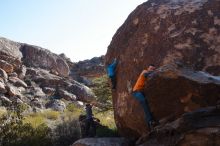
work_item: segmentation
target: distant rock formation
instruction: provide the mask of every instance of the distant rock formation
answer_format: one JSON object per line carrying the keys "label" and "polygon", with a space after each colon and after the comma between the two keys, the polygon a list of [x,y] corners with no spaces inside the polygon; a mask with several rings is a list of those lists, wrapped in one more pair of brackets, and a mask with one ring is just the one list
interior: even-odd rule
{"label": "distant rock formation", "polygon": [[104,56],[99,56],[101,57],[95,57],[89,60],[80,61],[72,65],[70,76],[74,77],[72,78],[74,79],[85,84],[86,85],[91,85],[91,81],[88,79],[91,78],[98,77],[103,75],[107,72],[105,72],[104,61]]}
{"label": "distant rock formation", "polygon": [[51,51],[42,48],[25,44],[24,43],[20,49],[23,55],[23,57],[22,59],[25,65],[29,67],[38,67],[51,70],[52,72],[56,71],[59,75],[67,77],[69,74],[69,67],[66,61],[61,57],[60,56],[50,52]]}
{"label": "distant rock formation", "polygon": [[137,137],[142,135],[147,132],[147,129],[142,109],[137,101],[131,96],[131,91],[140,73],[144,69],[150,64],[154,64],[157,66],[163,66],[158,76],[149,81],[148,85],[144,91],[149,98],[150,105],[155,116],[159,119],[166,118],[173,115],[176,119],[186,112],[191,112],[199,108],[209,106],[215,106],[220,99],[220,81],[218,77],[214,77],[220,75],[220,4],[219,0],[149,0],[136,8],[128,17],[122,26],[116,32],[108,48],[106,56],[106,64],[110,63],[115,57],[119,60],[117,68],[117,86],[115,91],[113,91],[113,100],[116,124],[121,134],[125,136]]}
{"label": "distant rock formation", "polygon": [[63,55],[57,55],[53,53],[48,50],[35,46],[30,46],[32,45],[18,43],[4,38],[0,38],[0,105],[4,105],[6,106],[15,102],[27,105],[34,110],[38,109],[47,108],[51,108],[55,110],[59,110],[63,111],[66,107],[65,103],[58,100],[63,98],[68,101],[75,102],[77,103],[77,101],[89,102],[93,101],[95,96],[91,89],[84,85],[72,79],[69,75],[70,68],[69,68],[68,64],[74,64]]}

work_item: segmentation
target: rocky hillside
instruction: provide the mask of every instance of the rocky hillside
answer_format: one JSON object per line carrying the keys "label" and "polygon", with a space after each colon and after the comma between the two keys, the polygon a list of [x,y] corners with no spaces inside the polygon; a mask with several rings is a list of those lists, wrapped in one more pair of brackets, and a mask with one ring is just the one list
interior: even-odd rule
{"label": "rocky hillside", "polygon": [[[142,109],[137,101],[131,95],[132,88],[142,70],[152,63],[159,67],[157,76],[148,81],[148,85],[144,90],[145,94],[148,95],[151,108],[156,118],[162,122],[169,123],[175,127],[175,120],[180,119],[186,113],[190,113],[201,108],[205,108],[210,106],[216,107],[220,100],[220,66],[220,0],[149,0],[136,8],[128,17],[122,26],[116,32],[108,48],[106,56],[106,64],[110,63],[115,57],[119,60],[117,68],[117,86],[115,91],[113,91],[113,103],[116,123],[120,133],[127,137],[139,137],[147,134],[148,130],[144,121],[144,115]],[[214,127],[214,131],[220,131],[220,125],[216,121],[220,120],[216,116],[210,117],[203,113],[199,113],[200,117],[204,114],[205,119],[200,119],[189,120],[186,126],[180,130],[176,130],[182,137],[182,141],[174,141],[166,145],[189,145],[193,138],[199,141],[201,146],[208,146],[207,142],[201,141],[202,137],[208,141],[213,141],[206,134],[211,132],[206,130]],[[166,140],[156,141],[167,135],[165,134],[158,134],[148,138],[149,143],[145,146],[158,145],[165,145]],[[196,125],[197,121],[200,125],[190,131],[190,125]],[[214,112],[219,116],[219,110]],[[207,124],[211,121],[215,121],[213,124]],[[215,140],[215,144],[220,144]]]}
{"label": "rocky hillside", "polygon": [[99,77],[105,74],[106,74],[104,66],[104,56],[99,56],[101,57],[94,57],[94,58],[78,62],[73,64],[70,70],[70,76],[74,79],[87,85],[91,85],[91,78]]}
{"label": "rocky hillside", "polygon": [[15,42],[4,38],[0,38],[0,98],[1,104],[6,105],[15,102],[28,105],[30,109],[35,109],[51,108],[57,110],[65,110],[65,103],[58,99],[64,99],[67,101],[75,102],[80,101],[89,102],[94,99],[94,95],[92,91],[86,86],[74,80],[69,76],[70,70],[69,64],[72,63],[62,55],[57,55],[43,48],[26,44]]}

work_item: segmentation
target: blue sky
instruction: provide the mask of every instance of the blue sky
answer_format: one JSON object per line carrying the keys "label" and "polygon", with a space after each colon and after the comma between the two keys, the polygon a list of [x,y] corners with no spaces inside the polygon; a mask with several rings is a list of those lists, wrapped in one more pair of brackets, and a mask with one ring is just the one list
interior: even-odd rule
{"label": "blue sky", "polygon": [[123,23],[129,14],[140,4],[147,0],[0,0],[0,36],[16,41],[30,44],[40,46],[58,54],[63,53],[73,61],[77,61],[87,59],[105,54],[112,37],[116,31]]}

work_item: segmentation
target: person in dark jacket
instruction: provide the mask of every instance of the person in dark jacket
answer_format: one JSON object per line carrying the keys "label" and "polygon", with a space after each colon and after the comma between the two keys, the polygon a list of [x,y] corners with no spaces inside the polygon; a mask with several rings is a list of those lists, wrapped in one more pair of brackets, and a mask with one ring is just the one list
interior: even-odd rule
{"label": "person in dark jacket", "polygon": [[148,103],[148,99],[147,96],[145,96],[143,91],[146,83],[150,77],[151,79],[155,74],[155,69],[156,69],[154,65],[152,63],[147,69],[142,71],[142,72],[139,76],[134,87],[133,86],[133,91],[132,95],[134,96],[136,100],[138,100],[144,111],[145,115],[145,119],[150,130],[152,130],[158,123],[159,122],[154,119],[152,114]]}
{"label": "person in dark jacket", "polygon": [[108,76],[111,80],[112,85],[112,89],[115,89],[116,87],[116,67],[118,62],[116,58],[115,58],[112,63],[107,66],[107,72]]}
{"label": "person in dark jacket", "polygon": [[92,106],[91,104],[86,104],[86,109],[85,107],[86,111],[86,123],[85,128],[86,126],[85,131],[85,136],[88,137],[94,137],[96,134],[96,128],[95,123],[93,119]]}

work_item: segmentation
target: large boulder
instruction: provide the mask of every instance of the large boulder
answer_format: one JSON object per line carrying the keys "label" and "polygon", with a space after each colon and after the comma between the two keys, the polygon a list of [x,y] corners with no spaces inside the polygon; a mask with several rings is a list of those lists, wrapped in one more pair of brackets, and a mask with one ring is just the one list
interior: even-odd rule
{"label": "large boulder", "polygon": [[213,145],[217,146],[220,145],[220,109],[219,109],[215,107],[207,107],[209,108],[205,108],[197,110],[196,111],[187,113],[183,115],[179,118],[174,121],[166,123],[165,125],[158,126],[155,131],[154,131],[149,135],[142,139],[144,143],[138,146],[161,146],[159,145],[167,146],[173,146],[171,145],[180,146],[208,146]]}
{"label": "large boulder", "polygon": [[[220,4],[218,0],[149,0],[136,8],[128,17],[124,24],[119,28],[113,38],[106,55],[106,65],[110,63],[116,57],[119,61],[117,68],[117,85],[116,89],[113,93],[113,102],[116,124],[121,134],[126,136],[135,135],[140,135],[147,130],[142,109],[137,101],[131,95],[131,91],[138,77],[142,70],[152,63],[159,66],[176,62],[181,66],[186,66],[191,68],[192,70],[188,72],[181,69],[171,69],[170,74],[175,76],[170,76],[163,70],[160,77],[156,78],[154,82],[150,82],[148,87],[144,91],[148,95],[152,111],[159,120],[174,113],[175,117],[186,111],[190,111],[204,106],[213,105],[219,100],[219,81],[213,76],[197,72],[194,73],[194,70],[208,72],[213,75],[220,75],[220,14]],[[201,76],[205,81],[197,79]]]}
{"label": "large boulder", "polygon": [[[89,102],[93,101],[95,96],[91,89],[84,85],[76,81],[72,80],[68,80],[59,76],[53,75],[55,74],[51,74],[47,71],[42,69],[28,69],[27,71],[27,75],[30,75],[30,78],[38,84],[39,84],[39,86],[43,88],[48,87],[56,89],[61,88],[59,89],[64,89],[68,92],[62,93],[60,91],[60,95],[63,96],[65,95],[67,98],[68,99],[72,98],[70,99],[74,100],[77,96],[77,100],[88,102]],[[68,94],[69,97],[66,96]]]}
{"label": "large boulder", "polygon": [[87,102],[91,102],[95,100],[95,95],[92,90],[88,87],[78,82],[73,80],[71,83],[71,85],[70,85],[65,89],[69,92],[75,95],[76,95],[77,99],[77,100]]}
{"label": "large boulder", "polygon": [[[127,76],[134,78],[139,74],[141,70],[149,64],[153,63],[156,65],[163,65],[175,61],[180,61],[196,70],[201,70],[206,71],[214,75],[220,75],[220,30],[220,5],[219,0],[149,0],[136,8],[129,16],[125,22],[117,31],[113,38],[106,55],[106,59],[107,63],[111,62],[114,57],[119,57],[120,61],[119,66],[121,68],[120,73],[126,72],[125,79]],[[123,80],[121,79],[123,84],[124,84]],[[124,66],[129,64],[129,66]]]}
{"label": "large boulder", "polygon": [[58,72],[60,76],[68,76],[69,74],[69,67],[65,60],[61,57],[53,53],[52,53],[48,50],[36,46],[26,45],[28,44],[23,44],[22,48],[20,49],[23,55],[23,60],[25,65],[29,67],[38,67],[43,68],[49,70],[54,70]]}
{"label": "large boulder", "polygon": [[[172,117],[177,118],[181,115],[186,112],[190,112],[199,108],[203,107],[216,105],[220,100],[220,78],[201,71],[197,72],[193,71],[188,68],[179,67],[173,64],[174,65],[169,65],[159,68],[156,76],[149,80],[146,87],[144,91],[148,98],[151,109],[155,117],[159,120],[165,118]],[[131,92],[132,87],[128,84],[127,90],[121,93],[115,93],[113,98],[115,113],[116,123],[121,133],[126,136],[142,135],[147,132],[146,124],[144,118],[144,114],[142,109],[138,102],[132,97]]]}

